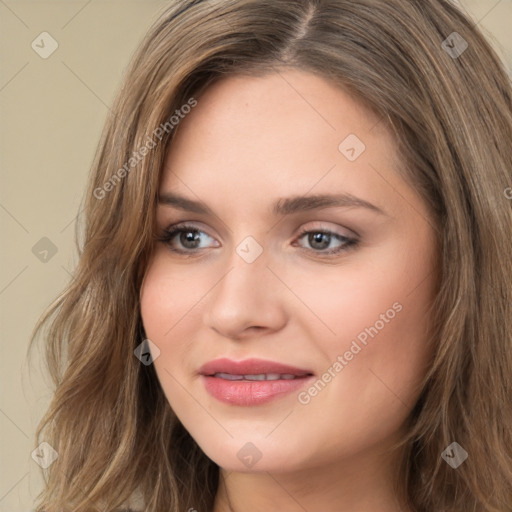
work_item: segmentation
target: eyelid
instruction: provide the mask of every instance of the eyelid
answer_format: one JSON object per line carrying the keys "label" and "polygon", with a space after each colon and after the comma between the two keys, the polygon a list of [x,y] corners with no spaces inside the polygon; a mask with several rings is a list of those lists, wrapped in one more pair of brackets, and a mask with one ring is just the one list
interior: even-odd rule
{"label": "eyelid", "polygon": [[[313,257],[324,259],[333,259],[342,255],[358,247],[360,243],[360,237],[356,234],[349,235],[338,232],[338,230],[319,225],[321,226],[302,226],[291,245],[298,246],[300,250],[305,251]],[[335,248],[327,250],[318,250],[302,247],[299,242],[302,239],[307,235],[313,233],[321,233],[326,234],[330,237],[338,240],[342,244]]]}
{"label": "eyelid", "polygon": [[[206,229],[198,225],[197,225],[195,221],[187,222],[187,221],[180,222],[171,225],[163,231],[166,235],[172,232],[187,231],[196,231],[202,233],[206,235],[217,243],[216,238],[208,233]],[[191,250],[187,252],[193,252]]]}
{"label": "eyelid", "polygon": [[167,234],[167,233],[178,230],[186,230],[186,229],[198,231],[207,235],[211,238],[215,238],[213,235],[209,234],[208,229],[204,224],[198,221],[182,221],[170,224],[165,228],[160,231]]}
{"label": "eyelid", "polygon": [[[349,230],[351,234],[341,234],[338,229],[327,227],[323,221],[313,221],[313,225],[309,224],[303,225],[295,235],[292,245],[297,246],[302,250],[320,257],[332,257],[340,253],[348,251],[358,245],[360,241],[360,237],[355,231]],[[206,230],[200,227],[196,221],[183,221],[171,225],[163,230],[163,234],[156,238],[160,241],[167,244],[172,252],[187,257],[201,254],[206,248],[189,249],[189,250],[171,248],[171,240],[181,231],[196,231],[205,234],[217,243],[216,247],[219,247],[215,237],[211,236]],[[305,235],[312,233],[323,233],[338,239],[343,245],[335,249],[317,251],[303,247],[298,244],[298,240],[302,239]]]}
{"label": "eyelid", "polygon": [[355,231],[346,227],[342,228],[346,231],[346,233],[340,232],[340,226],[334,227],[326,226],[326,224],[333,224],[332,222],[312,221],[311,223],[307,223],[300,228],[296,236],[304,234],[302,233],[316,230],[320,232],[328,232],[342,237],[349,238],[354,238],[359,239],[360,235]]}
{"label": "eyelid", "polygon": [[[338,232],[339,228],[326,226],[326,224],[333,224],[335,223],[324,221],[311,221],[302,226],[297,230],[295,236],[313,230],[328,232],[349,238],[360,238],[359,232],[358,234],[354,229],[342,228],[348,231],[346,234]],[[185,228],[194,229],[203,232],[212,238],[216,238],[208,233],[207,228],[203,228],[203,223],[199,221],[181,221],[176,223],[171,224],[163,230],[166,233],[173,230]]]}

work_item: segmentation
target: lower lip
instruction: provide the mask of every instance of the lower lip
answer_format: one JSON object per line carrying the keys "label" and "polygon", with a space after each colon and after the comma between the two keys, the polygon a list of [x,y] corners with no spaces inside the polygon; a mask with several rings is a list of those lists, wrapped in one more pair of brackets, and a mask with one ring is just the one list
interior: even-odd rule
{"label": "lower lip", "polygon": [[202,379],[207,391],[214,397],[222,402],[234,405],[243,406],[249,406],[262,404],[266,403],[283,395],[288,394],[299,389],[312,380],[313,376],[304,377],[287,380],[259,381],[233,381],[216,377],[202,375]]}

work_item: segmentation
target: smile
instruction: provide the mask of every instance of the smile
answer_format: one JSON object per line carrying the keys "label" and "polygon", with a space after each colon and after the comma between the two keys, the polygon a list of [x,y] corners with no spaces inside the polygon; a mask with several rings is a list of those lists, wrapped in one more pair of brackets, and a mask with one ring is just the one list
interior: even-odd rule
{"label": "smile", "polygon": [[235,381],[264,381],[287,380],[291,380],[303,377],[291,374],[281,374],[275,373],[261,374],[257,374],[237,375],[226,373],[215,373],[212,377],[221,378],[226,380]]}

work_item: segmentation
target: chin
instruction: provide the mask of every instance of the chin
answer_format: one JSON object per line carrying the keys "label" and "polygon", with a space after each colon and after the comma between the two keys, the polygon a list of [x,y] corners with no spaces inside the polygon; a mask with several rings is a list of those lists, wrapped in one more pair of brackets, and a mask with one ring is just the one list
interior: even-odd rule
{"label": "chin", "polygon": [[275,445],[267,439],[263,438],[259,440],[253,436],[254,441],[242,441],[230,438],[223,443],[212,445],[210,440],[207,446],[200,446],[204,453],[220,467],[228,471],[247,473],[269,472],[275,473],[295,471],[304,469],[311,464],[311,459],[303,450],[303,445],[299,448],[292,446]]}

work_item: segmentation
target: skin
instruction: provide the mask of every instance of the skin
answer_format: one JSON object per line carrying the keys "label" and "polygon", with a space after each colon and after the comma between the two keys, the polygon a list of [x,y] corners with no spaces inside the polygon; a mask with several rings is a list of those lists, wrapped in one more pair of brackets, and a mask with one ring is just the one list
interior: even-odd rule
{"label": "skin", "polygon": [[[191,113],[180,124],[164,167],[160,193],[173,192],[208,205],[215,215],[191,213],[165,204],[158,205],[157,222],[159,233],[184,220],[203,232],[191,258],[172,252],[169,246],[193,253],[192,245],[184,246],[186,233],[168,243],[157,242],[141,289],[141,312],[146,335],[161,351],[153,364],[165,394],[176,414],[204,452],[221,467],[221,480],[213,512],[262,510],[380,512],[406,511],[392,488],[400,452],[390,448],[404,433],[404,422],[419,396],[419,386],[434,351],[428,335],[428,309],[436,294],[438,250],[433,222],[421,197],[399,176],[395,141],[379,120],[340,88],[312,74],[290,69],[260,77],[229,76],[206,90]],[[207,393],[197,372],[201,365],[220,356],[238,360],[256,356],[311,370],[319,378],[330,368],[332,380],[306,404],[299,403],[297,391],[265,404],[247,407],[222,403]],[[331,207],[274,217],[270,206],[280,197],[347,192],[379,207],[384,213],[361,207]],[[333,236],[326,248],[307,235],[299,237],[299,229],[328,230],[349,237],[358,236],[360,244],[328,257],[321,253],[344,245]],[[349,362],[344,356],[357,336],[375,323],[397,302],[401,308]],[[350,134],[356,134],[367,148],[355,161],[349,161],[337,147]],[[254,238],[264,250],[254,262],[248,264],[235,250],[248,235]],[[248,441],[261,452],[261,459],[249,469],[236,455]],[[347,364],[337,373],[331,367],[340,355]]]}

